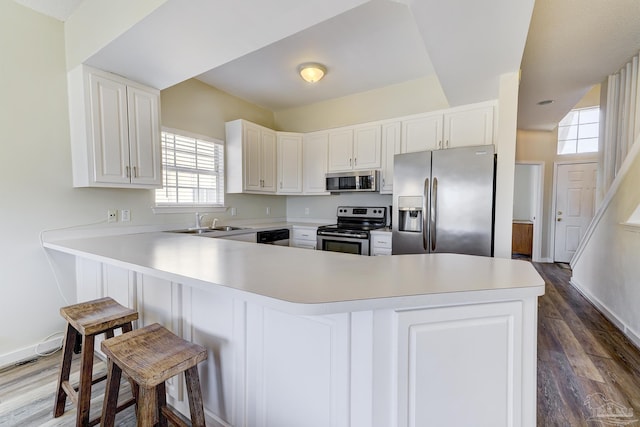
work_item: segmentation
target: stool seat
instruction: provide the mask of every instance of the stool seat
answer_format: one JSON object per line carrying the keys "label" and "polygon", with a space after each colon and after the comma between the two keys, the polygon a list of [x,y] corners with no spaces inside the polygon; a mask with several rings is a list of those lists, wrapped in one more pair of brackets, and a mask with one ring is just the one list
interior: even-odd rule
{"label": "stool seat", "polygon": [[178,425],[184,425],[179,419],[166,405],[165,380],[184,372],[186,379],[192,426],[204,426],[204,413],[197,369],[197,364],[207,359],[207,349],[199,345],[185,340],[175,335],[165,328],[156,323],[120,336],[111,338],[102,342],[101,347],[108,359],[108,379],[102,417],[104,426],[111,426],[115,415],[114,409],[114,400],[118,393],[120,376],[123,371],[137,386],[138,426],[150,426],[156,424],[156,417],[160,426],[167,425],[167,419]]}
{"label": "stool seat", "polygon": [[[121,305],[111,298],[107,297],[85,302],[60,308],[60,314],[68,322],[63,345],[63,353],[54,408],[54,418],[63,415],[67,396],[77,406],[76,426],[80,427],[97,425],[100,421],[100,416],[90,421],[91,385],[105,379],[106,375],[93,379],[93,367],[95,340],[96,336],[104,333],[107,338],[113,337],[115,329],[120,328],[123,333],[132,331],[132,322],[138,318],[138,312]],[[75,387],[71,385],[69,381],[72,359],[72,354],[78,337],[81,337],[81,359],[79,384]],[[132,399],[117,408],[117,412],[133,404],[136,400]]]}
{"label": "stool seat", "polygon": [[106,330],[115,328],[138,319],[138,312],[123,306],[109,297],[98,299],[61,308],[60,315],[82,335],[93,335],[105,332]]}

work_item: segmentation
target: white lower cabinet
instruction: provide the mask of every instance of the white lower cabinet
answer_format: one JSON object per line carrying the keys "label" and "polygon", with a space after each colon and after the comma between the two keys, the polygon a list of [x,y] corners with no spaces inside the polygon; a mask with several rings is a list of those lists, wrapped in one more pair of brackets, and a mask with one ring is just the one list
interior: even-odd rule
{"label": "white lower cabinet", "polygon": [[247,315],[247,415],[246,425],[260,427],[285,427],[289,426],[322,427],[349,427],[349,314],[322,316],[297,316],[259,306],[249,305]]}
{"label": "white lower cabinet", "polygon": [[370,242],[371,248],[370,252],[372,256],[391,255],[392,253],[392,233],[389,231],[370,231]]}
{"label": "white lower cabinet", "polygon": [[294,247],[310,249],[317,249],[317,227],[305,226],[299,226],[297,225],[292,227],[292,238],[290,241],[290,246]]}
{"label": "white lower cabinet", "polygon": [[[208,349],[208,359],[198,366],[206,416],[216,421],[214,425],[270,427],[334,427],[511,426],[534,427],[536,420],[536,325],[537,295],[516,300],[492,301],[490,291],[470,292],[469,304],[447,305],[446,294],[437,294],[430,305],[404,309],[383,309],[310,316],[288,313],[259,304],[259,299],[245,300],[246,295],[196,281],[181,283],[170,281],[160,272],[156,276],[77,257],[75,269],[78,301],[84,301],[108,295],[139,312],[138,326],[158,322],[185,339],[201,344]],[[189,415],[188,402],[182,377],[175,377],[168,384],[168,402],[182,412]]]}

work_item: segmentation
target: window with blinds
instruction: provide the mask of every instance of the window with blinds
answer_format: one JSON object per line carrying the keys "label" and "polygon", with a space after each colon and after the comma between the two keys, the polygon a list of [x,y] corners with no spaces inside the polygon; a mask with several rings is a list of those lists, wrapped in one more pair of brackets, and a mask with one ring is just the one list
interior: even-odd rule
{"label": "window with blinds", "polygon": [[558,138],[557,155],[568,154],[590,153],[598,151],[599,125],[599,107],[575,109],[569,112],[558,125]]}
{"label": "window with blinds", "polygon": [[164,131],[161,133],[163,174],[163,188],[155,191],[156,206],[222,206],[224,202],[224,146],[222,141],[199,137],[195,137]]}

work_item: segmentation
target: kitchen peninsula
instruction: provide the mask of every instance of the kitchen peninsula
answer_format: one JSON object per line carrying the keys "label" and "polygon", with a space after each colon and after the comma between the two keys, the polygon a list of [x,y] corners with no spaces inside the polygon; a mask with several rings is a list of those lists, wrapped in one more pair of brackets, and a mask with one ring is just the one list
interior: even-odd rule
{"label": "kitchen peninsula", "polygon": [[[366,427],[450,425],[534,426],[536,413],[536,358],[537,298],[544,293],[544,283],[531,264],[522,261],[451,254],[440,254],[369,257],[157,232],[44,242],[44,247],[75,257],[75,282],[79,302],[108,295],[140,312],[139,326],[159,322],[186,339],[207,346],[211,354],[201,371],[205,411],[224,426],[339,426]],[[188,412],[181,383],[174,380],[168,386],[169,402],[184,412]]]}

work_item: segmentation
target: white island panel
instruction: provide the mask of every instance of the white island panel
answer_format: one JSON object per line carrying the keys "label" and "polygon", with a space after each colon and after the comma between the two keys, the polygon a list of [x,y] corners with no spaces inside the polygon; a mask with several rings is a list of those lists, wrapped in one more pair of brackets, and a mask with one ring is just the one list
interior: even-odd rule
{"label": "white island panel", "polygon": [[[544,291],[544,282],[528,262],[449,254],[369,257],[179,235],[168,233],[141,234],[46,242],[45,247],[76,256],[76,279],[79,301],[109,295],[140,312],[139,325],[159,322],[182,337],[207,347],[210,358],[199,366],[207,416],[221,426],[295,427],[303,426],[362,427],[401,427],[431,425],[535,426],[537,299]],[[187,415],[188,411],[182,380],[172,379],[168,388],[169,402]]]}

